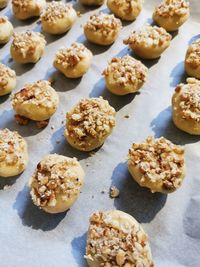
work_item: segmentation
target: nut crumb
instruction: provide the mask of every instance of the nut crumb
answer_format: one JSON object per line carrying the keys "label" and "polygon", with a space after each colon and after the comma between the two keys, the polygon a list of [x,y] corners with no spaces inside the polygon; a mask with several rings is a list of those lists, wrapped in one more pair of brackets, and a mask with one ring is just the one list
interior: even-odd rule
{"label": "nut crumb", "polygon": [[44,120],[46,121],[38,121],[36,122],[36,126],[38,129],[45,128],[48,124],[49,120]]}
{"label": "nut crumb", "polygon": [[111,198],[115,198],[119,197],[120,192],[118,188],[114,186],[111,186],[110,191],[110,196]]}

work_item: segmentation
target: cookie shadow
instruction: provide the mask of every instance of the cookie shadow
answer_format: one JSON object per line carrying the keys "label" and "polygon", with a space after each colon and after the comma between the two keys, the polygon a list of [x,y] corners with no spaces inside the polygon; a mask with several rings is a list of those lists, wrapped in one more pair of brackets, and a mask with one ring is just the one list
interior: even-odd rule
{"label": "cookie shadow", "polygon": [[12,177],[0,177],[0,190],[4,190],[7,188],[5,187],[10,187],[15,184],[17,180],[20,176],[22,174],[17,175]]}
{"label": "cookie shadow", "polygon": [[184,61],[180,62],[179,62],[172,70],[170,74],[171,81],[170,84],[171,87],[175,87],[180,83],[184,82],[186,80],[187,76],[185,72]]}
{"label": "cookie shadow", "polygon": [[11,94],[6,94],[8,95],[1,96],[0,99],[0,104],[2,104],[8,100],[10,95]]}
{"label": "cookie shadow", "polygon": [[87,237],[87,233],[86,233],[81,236],[74,238],[71,243],[72,250],[72,254],[77,263],[77,266],[86,267],[88,266],[86,260],[84,259],[86,244]]}

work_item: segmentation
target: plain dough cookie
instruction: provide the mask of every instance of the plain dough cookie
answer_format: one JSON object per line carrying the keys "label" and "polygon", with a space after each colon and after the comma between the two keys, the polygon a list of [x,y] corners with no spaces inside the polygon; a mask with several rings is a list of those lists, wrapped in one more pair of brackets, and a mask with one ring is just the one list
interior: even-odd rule
{"label": "plain dough cookie", "polygon": [[0,96],[2,96],[8,94],[15,88],[16,84],[16,76],[15,71],[11,69],[5,65],[0,63]]}
{"label": "plain dough cookie", "polygon": [[47,120],[56,112],[59,102],[59,98],[57,92],[50,86],[50,82],[43,80],[41,80],[34,83],[25,85],[23,89],[12,96],[12,105],[17,114],[23,117],[36,121],[43,121]]}
{"label": "plain dough cookie", "polygon": [[60,2],[52,1],[54,2],[49,3],[44,11],[41,15],[41,21],[43,30],[48,33],[53,34],[61,34],[66,32],[71,28],[75,21],[77,17],[76,11],[73,9],[72,5],[68,3]]}
{"label": "plain dough cookie", "polygon": [[110,106],[107,100],[105,100],[101,97],[97,98],[90,98],[81,100],[77,105],[72,108],[72,110],[67,113],[67,120],[65,134],[66,138],[70,145],[79,150],[86,151],[90,151],[95,149],[101,146],[109,135],[111,134],[112,130],[115,125],[115,117],[116,113],[113,107]]}
{"label": "plain dough cookie", "polygon": [[12,0],[12,7],[15,17],[21,20],[25,20],[29,18],[34,17],[40,16],[40,15],[42,11],[45,7],[46,5],[46,1],[44,0]]}
{"label": "plain dough cookie", "polygon": [[6,16],[2,16],[4,17],[0,17],[0,44],[3,44],[7,43],[10,39],[13,33],[13,27],[11,23]]}
{"label": "plain dough cookie", "polygon": [[83,44],[79,43],[74,43],[68,48],[61,48],[56,54],[56,56],[54,62],[54,67],[63,73],[66,77],[71,78],[77,78],[83,76],[88,70],[91,64],[92,58],[93,56],[90,50],[86,48]]}
{"label": "plain dough cookie", "polygon": [[105,78],[106,84],[108,90],[115,94],[120,95],[124,95],[138,91],[143,85],[146,80],[147,76],[147,72],[148,70],[144,64],[143,64],[139,61],[128,55],[125,56],[120,58],[113,58],[109,64],[109,66],[104,70],[103,74]]}
{"label": "plain dough cookie", "polygon": [[112,211],[97,212],[93,213],[90,218],[90,223],[88,231],[86,253],[85,257],[90,267],[112,267],[110,266],[120,267],[124,266],[125,267],[153,267],[154,265],[152,259],[152,257],[147,235],[144,231],[142,227],[133,217],[126,213],[118,210],[110,210]]}
{"label": "plain dough cookie", "polygon": [[15,131],[11,131],[8,129],[0,129],[0,177],[8,177],[15,176],[23,172],[25,169],[27,165],[28,161],[28,154],[26,140]]}
{"label": "plain dough cookie", "polygon": [[136,18],[140,13],[142,9],[143,1],[144,0],[108,0],[107,3],[108,8],[118,17],[122,19],[122,20],[131,21],[135,20]]}
{"label": "plain dough cookie", "polygon": [[65,211],[69,209],[74,203],[77,199],[79,195],[84,182],[84,171],[79,163],[76,158],[71,158],[55,154],[47,155],[43,160],[39,162],[35,171],[30,181],[31,192],[30,193],[34,204],[45,211],[49,213],[60,213]]}
{"label": "plain dough cookie", "polygon": [[91,15],[84,27],[84,32],[86,37],[90,42],[101,45],[110,45],[116,40],[119,35],[122,25],[120,20],[114,17],[114,15],[110,15],[101,12],[96,14]]}
{"label": "plain dough cookie", "polygon": [[173,192],[178,189],[181,185],[183,181],[185,175],[184,160],[184,149],[180,146],[174,144],[168,140],[163,137],[156,139],[152,137],[148,137],[143,143],[137,144],[133,144],[129,151],[128,160],[128,168],[133,178],[140,186],[149,188],[153,194],[155,192],[169,193]]}
{"label": "plain dough cookie", "polygon": [[79,0],[81,4],[83,4],[89,6],[99,6],[104,5],[102,4],[106,1],[104,0]]}
{"label": "plain dough cookie", "polygon": [[176,126],[180,129],[190,134],[195,135],[200,135],[200,81],[196,79],[192,78],[188,78],[187,80],[187,84],[180,84],[176,87],[175,92],[172,98],[173,120]]}
{"label": "plain dough cookie", "polygon": [[27,63],[35,63],[40,59],[44,52],[46,43],[44,36],[40,33],[31,31],[27,31],[25,32],[14,33],[14,37],[11,46],[10,50],[12,58],[16,61],[20,63],[26,64]]}
{"label": "plain dough cookie", "polygon": [[5,8],[8,4],[8,0],[0,0],[0,9]]}
{"label": "plain dough cookie", "polygon": [[178,30],[179,27],[186,22],[189,17],[189,2],[184,0],[164,0],[161,4],[156,7],[153,14],[153,19],[157,24],[165,29],[170,32],[170,31],[174,31]]}
{"label": "plain dough cookie", "polygon": [[186,72],[189,76],[194,77],[200,79],[200,39],[199,39],[195,41],[189,46],[189,47],[186,54],[185,61],[185,68]]}
{"label": "plain dough cookie", "polygon": [[155,26],[145,25],[140,29],[136,31],[133,32],[128,38],[124,40],[124,44],[127,44],[134,52],[136,54],[142,58],[148,59],[152,59],[159,58],[162,53],[169,47],[171,39],[171,35],[169,33],[168,34],[164,28]]}

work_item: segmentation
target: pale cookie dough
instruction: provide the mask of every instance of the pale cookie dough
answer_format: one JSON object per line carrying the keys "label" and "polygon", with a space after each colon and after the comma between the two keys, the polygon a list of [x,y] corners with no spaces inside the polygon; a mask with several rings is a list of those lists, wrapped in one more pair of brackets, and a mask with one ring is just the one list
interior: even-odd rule
{"label": "pale cookie dough", "polygon": [[53,155],[48,155],[41,161],[38,164],[34,174],[33,175],[30,180],[31,196],[34,204],[45,211],[49,213],[60,213],[65,211],[69,209],[74,203],[77,199],[80,193],[82,187],[84,183],[84,171],[79,163],[76,158],[71,158],[55,154],[51,154]]}
{"label": "pale cookie dough", "polygon": [[29,31],[25,31],[27,32],[22,32],[14,33],[14,36],[13,41],[11,45],[10,52],[13,59],[18,62],[23,64],[30,63],[35,63],[40,59],[44,52],[46,43],[44,36],[41,33],[37,32]]}
{"label": "pale cookie dough", "polygon": [[92,58],[93,56],[90,50],[86,48],[83,44],[79,43],[74,43],[68,48],[61,48],[56,54],[54,62],[54,67],[63,73],[66,77],[71,78],[77,78],[83,76],[88,70],[91,64]]}
{"label": "pale cookie dough", "polygon": [[187,80],[187,84],[180,84],[176,87],[175,92],[172,98],[173,120],[176,126],[180,129],[190,134],[195,135],[200,135],[200,81],[194,78],[188,78]]}
{"label": "pale cookie dough", "polygon": [[198,79],[200,79],[200,39],[194,41],[189,47],[186,54],[185,61],[185,68],[186,72],[189,76],[194,77]]}
{"label": "pale cookie dough", "polygon": [[153,14],[153,18],[154,20],[157,24],[165,29],[170,32],[178,30],[178,28],[188,20],[189,16],[189,2],[185,0],[164,0],[161,4],[156,7]]}
{"label": "pale cookie dough", "polygon": [[153,267],[154,265],[152,258],[151,251],[148,240],[148,236],[144,231],[142,227],[133,217],[126,213],[118,210],[110,210],[112,211],[97,212],[93,213],[90,218],[90,223],[88,231],[86,253],[85,257],[90,267]]}
{"label": "pale cookie dough", "polygon": [[11,23],[6,16],[1,16],[0,19],[0,44],[4,44],[8,42],[10,39],[13,33],[13,27]]}
{"label": "pale cookie dough", "polygon": [[144,0],[108,0],[107,3],[108,8],[118,17],[122,19],[122,20],[131,21],[135,20],[136,18],[140,13],[142,9],[143,1]]}
{"label": "pale cookie dough", "polygon": [[25,85],[25,87],[20,91],[16,93],[12,96],[12,104],[13,108],[17,114],[28,119],[36,121],[43,121],[47,120],[56,112],[59,102],[59,98],[57,92],[50,86],[50,82],[43,80],[41,80],[34,83]]}
{"label": "pale cookie dough", "polygon": [[83,99],[67,113],[67,120],[65,134],[66,138],[70,145],[79,150],[86,151],[90,151],[95,149],[101,146],[109,135],[111,134],[112,130],[115,125],[115,117],[116,113],[113,107],[110,106],[107,100],[105,100],[101,97],[97,98],[93,98]]}
{"label": "pale cookie dough", "polygon": [[142,58],[148,59],[152,59],[159,58],[162,53],[169,47],[171,39],[171,35],[169,33],[168,34],[164,28],[155,26],[145,25],[140,29],[136,31],[133,32],[128,38],[124,40],[124,44],[127,44],[134,52],[136,54]]}
{"label": "pale cookie dough", "polygon": [[95,14],[91,15],[84,27],[84,33],[86,37],[90,42],[101,45],[110,45],[116,40],[119,35],[122,25],[120,20],[114,17],[114,15],[111,15],[100,12]]}
{"label": "pale cookie dough", "polygon": [[50,3],[49,2],[46,8],[41,15],[41,21],[43,30],[48,33],[53,34],[62,34],[68,31],[72,26],[77,18],[77,15],[71,4],[62,2],[58,2],[54,1]]}
{"label": "pale cookie dough", "polygon": [[5,8],[8,4],[8,0],[0,0],[0,9]]}
{"label": "pale cookie dough", "polygon": [[16,76],[15,71],[11,69],[5,65],[0,63],[0,96],[2,96],[8,94],[15,88],[16,84]]}
{"label": "pale cookie dough", "polygon": [[8,129],[0,129],[0,177],[8,177],[15,176],[23,172],[25,169],[27,165],[28,161],[28,157],[27,144],[24,138],[21,136],[15,131],[11,131]]}
{"label": "pale cookie dough", "polygon": [[139,61],[128,55],[125,56],[121,58],[113,58],[109,64],[109,66],[104,70],[103,74],[105,78],[106,84],[108,90],[117,95],[124,95],[138,91],[143,85],[146,80],[147,76],[147,72],[148,70],[145,65],[144,65]]}
{"label": "pale cookie dough", "polygon": [[40,16],[41,13],[44,8],[45,8],[46,4],[46,0],[12,0],[12,7],[15,17],[21,20],[25,20],[29,18],[34,17]]}
{"label": "pale cookie dough", "polygon": [[157,192],[167,193],[171,193],[178,189],[181,185],[183,181],[185,175],[184,158],[184,149],[180,146],[174,144],[168,140],[163,137],[156,139],[152,137],[148,137],[144,142],[139,144],[137,143],[133,144],[129,151],[128,160],[128,168],[133,178],[140,186],[149,188],[152,193]]}

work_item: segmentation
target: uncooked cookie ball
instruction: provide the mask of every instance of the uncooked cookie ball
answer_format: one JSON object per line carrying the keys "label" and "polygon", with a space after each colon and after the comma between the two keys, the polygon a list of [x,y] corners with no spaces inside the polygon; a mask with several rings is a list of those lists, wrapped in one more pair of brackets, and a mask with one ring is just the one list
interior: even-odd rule
{"label": "uncooked cookie ball", "polygon": [[2,96],[8,94],[15,88],[16,84],[16,76],[15,71],[11,69],[5,65],[0,63],[0,96]]}
{"label": "uncooked cookie ball", "polygon": [[200,39],[199,39],[195,41],[189,46],[189,47],[186,54],[185,61],[185,68],[186,72],[189,76],[194,77],[200,79]]}
{"label": "uncooked cookie ball", "polygon": [[12,7],[15,17],[21,20],[25,20],[29,18],[34,17],[40,16],[40,15],[42,11],[45,7],[46,5],[46,1],[44,0],[12,0]]}
{"label": "uncooked cookie ball", "polygon": [[16,111],[17,115],[36,121],[43,121],[47,120],[56,112],[59,102],[59,98],[57,92],[50,86],[50,82],[42,80],[41,80],[34,83],[25,85],[25,87],[20,91],[13,95],[12,100],[12,105],[14,110]]}
{"label": "uncooked cookie ball", "polygon": [[143,1],[144,0],[108,0],[107,3],[108,8],[118,17],[122,19],[122,20],[131,21],[135,20],[136,18],[140,13],[142,9]]}
{"label": "uncooked cookie ball", "polygon": [[124,44],[127,44],[134,52],[136,54],[142,58],[148,59],[152,59],[159,58],[162,53],[169,47],[171,39],[171,34],[167,33],[165,29],[161,27],[147,25],[142,27],[142,28],[138,30],[133,32],[128,38],[124,40]]}
{"label": "uncooked cookie ball", "polygon": [[182,24],[186,22],[186,21],[189,17],[189,2],[184,0],[164,0],[161,4],[156,7],[153,14],[153,18],[156,23],[168,31],[176,31]]}
{"label": "uncooked cookie ball", "polygon": [[55,154],[45,156],[43,160],[39,162],[35,171],[30,181],[31,192],[30,193],[34,204],[45,211],[49,213],[60,213],[65,211],[69,209],[74,203],[77,199],[79,195],[84,182],[84,171],[79,163],[76,158],[71,158]]}
{"label": "uncooked cookie ball", "polygon": [[13,33],[13,27],[11,23],[6,16],[2,16],[4,17],[0,17],[0,44],[3,44],[7,43],[10,39]]}
{"label": "uncooked cookie ball", "polygon": [[148,137],[143,143],[134,143],[129,151],[128,160],[128,168],[133,178],[140,186],[149,188],[153,194],[155,192],[169,193],[173,192],[178,189],[181,185],[183,181],[185,175],[184,164],[184,149],[180,146],[174,144],[168,140],[163,137],[156,139],[152,137]]}
{"label": "uncooked cookie ball", "polygon": [[90,267],[123,267],[121,266],[128,267],[153,267],[154,265],[152,259],[152,257],[147,235],[144,231],[142,227],[133,217],[126,213],[118,210],[110,210],[112,211],[97,212],[93,213],[90,218],[90,223],[88,231],[86,253],[85,257]]}
{"label": "uncooked cookie ball", "polygon": [[110,106],[107,100],[105,100],[101,97],[97,98],[90,98],[81,100],[77,105],[72,108],[72,110],[67,113],[67,121],[65,133],[66,138],[70,145],[79,150],[86,151],[90,151],[95,149],[101,146],[109,135],[111,134],[112,130],[115,125],[115,117],[116,113],[113,107]]}
{"label": "uncooked cookie ball", "polygon": [[46,43],[44,36],[41,33],[37,32],[29,31],[25,31],[27,32],[22,32],[14,33],[14,37],[13,41],[11,45],[11,49],[10,50],[12,58],[16,61],[23,64],[28,63],[35,63],[40,59],[44,52]]}
{"label": "uncooked cookie ball", "polygon": [[84,27],[84,32],[87,39],[93,43],[101,45],[111,45],[117,38],[120,32],[122,26],[120,20],[114,17],[114,15],[110,15],[101,12],[96,14],[91,15]]}
{"label": "uncooked cookie ball", "polygon": [[102,4],[106,1],[104,0],[79,0],[81,4],[83,4],[89,6],[99,6],[104,5]]}
{"label": "uncooked cookie ball", "polygon": [[0,9],[1,9],[7,6],[8,2],[8,0],[0,0]]}
{"label": "uncooked cookie ball", "polygon": [[66,32],[71,28],[75,21],[77,17],[76,11],[73,8],[71,4],[62,2],[58,2],[52,1],[54,2],[49,3],[44,11],[41,15],[41,17],[42,27],[45,32],[52,34],[61,34]]}
{"label": "uncooked cookie ball", "polygon": [[27,165],[28,161],[28,154],[26,140],[15,131],[11,131],[8,129],[0,129],[0,177],[8,177],[15,176],[23,172],[25,169]]}
{"label": "uncooked cookie ball", "polygon": [[93,56],[90,50],[86,48],[83,44],[79,43],[74,43],[68,48],[63,48],[59,50],[56,54],[56,56],[54,62],[54,67],[63,73],[66,77],[71,78],[77,78],[83,76],[88,70],[91,64],[92,58]]}
{"label": "uncooked cookie ball", "polygon": [[147,76],[147,73],[148,69],[139,61],[128,55],[125,56],[121,58],[113,58],[109,64],[109,66],[104,70],[103,74],[105,77],[106,85],[108,89],[108,90],[117,95],[124,95],[138,91],[143,85],[146,80]]}
{"label": "uncooked cookie ball", "polygon": [[182,130],[190,134],[195,135],[200,135],[200,81],[196,79],[192,78],[188,78],[187,80],[187,84],[180,84],[176,87],[175,92],[172,99],[173,119],[174,122],[177,127]]}

